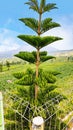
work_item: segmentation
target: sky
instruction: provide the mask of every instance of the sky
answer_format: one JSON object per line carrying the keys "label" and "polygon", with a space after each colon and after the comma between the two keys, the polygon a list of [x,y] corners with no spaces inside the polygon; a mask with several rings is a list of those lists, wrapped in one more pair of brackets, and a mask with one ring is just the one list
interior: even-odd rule
{"label": "sky", "polygon": [[[14,51],[14,52],[21,51],[30,51],[35,49],[33,47],[17,38],[18,35],[23,34],[33,35],[35,33],[32,30],[27,27],[21,22],[20,23],[19,18],[33,17],[38,18],[38,15],[36,13],[29,9],[29,6],[25,4],[23,4],[29,0],[11,0],[13,1],[7,0],[1,0],[0,5],[0,53]],[[68,50],[73,49],[73,0],[46,0],[46,2],[51,3],[56,3],[58,8],[59,9],[56,9],[52,10],[44,15],[43,14],[43,18],[49,17],[54,19],[52,20],[58,23],[60,23],[61,27],[55,28],[50,30],[43,34],[43,36],[49,35],[54,36],[58,36],[63,38],[64,39],[56,42],[55,42],[48,46],[43,49],[49,51],[50,47],[57,48],[55,49],[62,50]]]}

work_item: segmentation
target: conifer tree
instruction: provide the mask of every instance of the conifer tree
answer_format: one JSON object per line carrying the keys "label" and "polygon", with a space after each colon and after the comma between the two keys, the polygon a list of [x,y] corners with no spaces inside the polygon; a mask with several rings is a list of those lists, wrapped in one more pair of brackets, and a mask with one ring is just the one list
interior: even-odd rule
{"label": "conifer tree", "polygon": [[[54,3],[46,3],[46,0],[39,0],[41,1],[35,0],[28,0],[28,2],[24,3],[28,5],[29,5],[29,9],[31,9],[37,13],[38,13],[39,18],[38,19],[32,18],[20,18],[19,20],[23,22],[23,23],[34,31],[35,31],[37,35],[20,35],[17,37],[26,42],[30,45],[36,48],[36,54],[32,52],[33,53],[25,52],[19,52],[21,53],[14,55],[16,56],[27,61],[32,62],[30,63],[35,63],[36,67],[36,79],[38,79],[39,75],[39,66],[41,61],[45,62],[45,61],[54,57],[50,56],[52,57],[48,56],[47,57],[47,53],[44,57],[44,55],[41,56],[41,54],[40,50],[44,47],[56,41],[61,40],[62,40],[62,38],[53,36],[42,36],[40,35],[51,29],[56,27],[60,27],[60,24],[59,24],[55,22],[53,22],[52,18],[45,18],[43,21],[42,18],[43,14],[47,12],[49,12],[53,9],[57,9],[56,4]],[[37,100],[38,96],[38,87],[39,87],[36,82],[35,87],[35,100]]]}

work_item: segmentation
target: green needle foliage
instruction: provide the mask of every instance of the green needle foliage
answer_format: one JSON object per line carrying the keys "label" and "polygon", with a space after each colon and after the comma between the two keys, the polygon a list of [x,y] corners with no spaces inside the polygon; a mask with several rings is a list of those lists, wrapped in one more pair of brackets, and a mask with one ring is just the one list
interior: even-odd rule
{"label": "green needle foliage", "polygon": [[[20,52],[17,54],[15,56],[29,62],[30,63],[34,63],[35,65],[36,61],[37,55],[35,51],[31,52]],[[40,63],[44,62],[50,59],[55,58],[54,56],[48,56],[46,51],[42,51],[44,52],[40,52],[39,56],[40,54]]]}
{"label": "green needle foliage", "polygon": [[19,35],[18,37],[26,42],[34,47],[38,50],[39,50],[44,47],[52,43],[53,42],[60,40],[62,40],[62,38],[52,36],[48,36],[42,37],[38,36],[24,35]]}
{"label": "green needle foliage", "polygon": [[[60,27],[60,24],[56,23],[57,22],[52,22],[52,18],[47,18],[41,21],[41,24],[40,27],[41,25],[40,30],[41,35],[42,34],[47,31],[51,29],[56,27]],[[27,26],[37,33],[38,33],[38,20],[37,20],[33,18],[22,18],[18,20],[22,21],[26,26]]]}
{"label": "green needle foliage", "polygon": [[29,1],[24,4],[28,4],[30,9],[34,10],[35,11],[39,14],[42,14],[48,11],[48,12],[53,9],[57,8],[55,3],[50,3],[46,4],[46,0],[42,0],[40,1],[40,5],[39,6],[39,1],[37,0],[27,0]]}

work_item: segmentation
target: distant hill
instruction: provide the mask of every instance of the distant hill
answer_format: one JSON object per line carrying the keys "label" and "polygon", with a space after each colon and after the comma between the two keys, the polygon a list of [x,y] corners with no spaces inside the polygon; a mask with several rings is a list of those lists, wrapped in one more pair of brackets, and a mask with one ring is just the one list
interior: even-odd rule
{"label": "distant hill", "polygon": [[73,49],[71,50],[61,50],[54,53],[55,55],[59,57],[60,56],[73,56]]}
{"label": "distant hill", "polygon": [[18,51],[8,51],[6,52],[0,52],[0,59],[5,58],[11,58],[15,55],[14,54],[18,53]]}
{"label": "distant hill", "polygon": [[[73,56],[73,49],[72,50],[59,50],[53,47],[48,47],[48,48],[42,49],[42,51],[45,50],[48,52],[49,55],[56,55],[56,56]],[[14,56],[14,54],[18,53],[19,51],[18,50],[15,50],[16,51],[0,52],[0,59],[3,59],[3,58],[12,58]],[[22,51],[20,50],[20,51]],[[29,50],[28,51],[29,51]]]}
{"label": "distant hill", "polygon": [[[0,59],[2,59],[2,58],[12,58],[14,56],[14,54],[18,53],[19,51],[26,51],[26,49],[25,50],[13,50],[13,51],[0,52]],[[42,49],[42,52],[43,50],[46,50],[48,53],[57,52],[58,51],[57,49],[51,46],[45,47],[44,49]],[[31,51],[31,50],[28,50],[28,51]],[[32,50],[32,51],[34,51]]]}

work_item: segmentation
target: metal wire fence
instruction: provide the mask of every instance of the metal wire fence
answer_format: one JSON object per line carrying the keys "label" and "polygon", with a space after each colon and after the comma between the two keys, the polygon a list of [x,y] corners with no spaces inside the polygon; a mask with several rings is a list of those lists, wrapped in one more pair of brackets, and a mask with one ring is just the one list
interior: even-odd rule
{"label": "metal wire fence", "polygon": [[[8,90],[5,94],[4,92],[3,95],[5,99],[4,106],[4,114],[5,112],[4,118],[5,126],[5,130],[29,130],[31,127],[32,121],[34,117],[38,116],[42,116],[44,120],[44,130],[71,130],[68,128],[70,121],[67,122],[69,123],[66,123],[59,118],[59,106],[56,104],[59,104],[60,101],[63,97],[60,95],[57,96],[49,101],[45,102],[43,105],[39,106],[36,106],[29,103],[31,102],[24,100],[24,99],[17,96],[18,95],[11,94]],[[9,95],[6,99],[6,94]]]}

